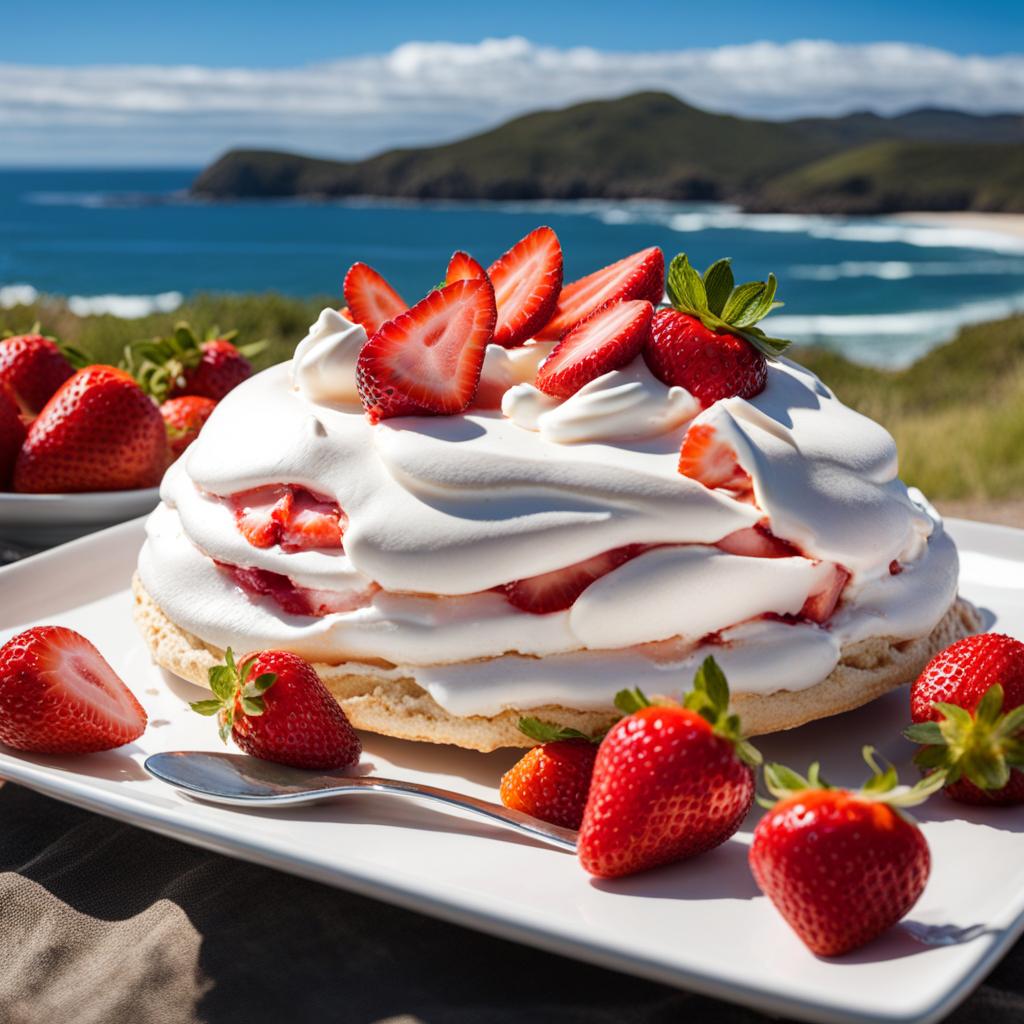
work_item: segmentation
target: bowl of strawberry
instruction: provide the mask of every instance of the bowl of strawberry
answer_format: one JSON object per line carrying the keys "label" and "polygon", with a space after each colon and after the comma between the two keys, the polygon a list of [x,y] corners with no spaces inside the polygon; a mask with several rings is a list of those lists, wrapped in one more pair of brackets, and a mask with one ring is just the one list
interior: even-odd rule
{"label": "bowl of strawberry", "polygon": [[257,347],[237,348],[231,335],[213,334],[201,342],[186,324],[179,324],[173,335],[130,345],[118,366],[94,363],[86,355],[35,330],[0,339],[0,540],[29,551],[60,543],[149,512],[159,501],[159,483],[166,469],[188,447],[225,394],[253,374],[248,358]]}

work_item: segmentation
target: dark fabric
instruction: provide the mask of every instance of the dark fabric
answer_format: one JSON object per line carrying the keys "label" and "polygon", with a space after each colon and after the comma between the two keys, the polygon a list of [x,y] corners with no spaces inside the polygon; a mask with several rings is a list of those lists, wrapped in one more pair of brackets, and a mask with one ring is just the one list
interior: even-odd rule
{"label": "dark fabric", "polygon": [[[556,1022],[764,1024],[768,1018],[746,1010],[498,940],[367,899],[206,852],[89,813],[9,784],[0,786],[0,1021],[4,1024],[191,1024],[371,1022],[446,1024],[473,1022]],[[1024,1021],[1024,948],[1018,946],[951,1022],[998,1024]]]}

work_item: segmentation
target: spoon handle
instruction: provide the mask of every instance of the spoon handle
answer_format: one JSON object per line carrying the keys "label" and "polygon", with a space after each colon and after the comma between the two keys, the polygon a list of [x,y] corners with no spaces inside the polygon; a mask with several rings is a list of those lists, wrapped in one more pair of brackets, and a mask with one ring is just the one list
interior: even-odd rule
{"label": "spoon handle", "polygon": [[[577,831],[548,823],[519,811],[485,800],[432,786],[370,776],[353,778],[350,783],[337,788],[338,794],[370,791],[423,799],[462,809],[502,826],[568,852],[576,853]],[[333,790],[323,790],[324,795],[330,794]]]}

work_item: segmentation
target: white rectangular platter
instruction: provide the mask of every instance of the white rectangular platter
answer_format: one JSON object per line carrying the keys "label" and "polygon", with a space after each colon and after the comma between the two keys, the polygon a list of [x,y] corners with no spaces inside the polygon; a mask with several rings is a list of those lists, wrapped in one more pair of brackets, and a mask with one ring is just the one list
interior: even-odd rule
{"label": "white rectangular platter", "polygon": [[[133,625],[128,583],[144,532],[138,519],[0,570],[0,643],[32,623],[57,623],[78,629],[97,645],[147,708],[151,724],[139,743],[112,752],[80,758],[30,757],[0,750],[0,776],[71,803],[181,840],[371,896],[544,949],[783,1015],[824,1022],[936,1021],[972,990],[1024,929],[1024,810],[972,810],[937,796],[918,813],[933,853],[933,873],[922,899],[904,924],[863,950],[829,962],[807,952],[755,887],[745,861],[757,810],[737,836],[717,850],[693,861],[615,882],[591,881],[570,855],[532,844],[478,822],[406,801],[351,796],[325,805],[274,812],[240,812],[193,802],[143,773],[142,760],[158,750],[219,748],[213,725],[186,707],[201,692],[155,669]],[[758,741],[766,756],[801,768],[819,758],[831,781],[855,785],[864,778],[860,746],[872,742],[910,778],[911,746],[899,736],[908,712],[903,689],[854,713]],[[949,526],[961,549],[963,593],[983,609],[991,627],[1024,638],[1024,531],[953,521]],[[514,751],[486,755],[366,736],[366,760],[378,774],[423,781],[495,800],[499,776],[516,758]]]}

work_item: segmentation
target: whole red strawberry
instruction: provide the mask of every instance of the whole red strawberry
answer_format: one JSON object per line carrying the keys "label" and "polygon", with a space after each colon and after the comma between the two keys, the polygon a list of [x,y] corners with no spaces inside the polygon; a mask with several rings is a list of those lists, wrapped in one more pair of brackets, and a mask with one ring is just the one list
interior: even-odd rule
{"label": "whole red strawberry", "polygon": [[359,762],[361,743],[344,713],[311,666],[297,655],[283,651],[266,651],[248,655],[237,665],[229,648],[225,654],[225,664],[210,669],[209,682],[216,698],[193,703],[191,707],[201,715],[218,715],[221,736],[225,743],[229,735],[243,751],[255,757],[304,769],[323,770],[347,767]]}
{"label": "whole red strawberry", "polygon": [[559,826],[572,829],[579,829],[590,786],[598,745],[579,731],[549,725],[534,718],[522,718],[519,723],[520,731],[538,742],[501,778],[500,799],[505,806]]}
{"label": "whole red strawberry", "polygon": [[65,380],[72,376],[74,368],[61,352],[53,339],[35,333],[10,337],[0,340],[0,390],[6,388],[24,414],[30,417],[36,415]]}
{"label": "whole red strawberry", "polygon": [[668,703],[651,704],[639,691],[622,691],[615,702],[628,715],[612,727],[599,747],[577,847],[583,868],[600,877],[618,877],[691,857],[720,845],[736,832],[753,802],[755,783],[753,767],[759,760],[758,752],[740,736],[739,719],[728,712],[729,693],[726,679],[712,657],[700,666],[684,706]]}
{"label": "whole red strawberry", "polygon": [[16,459],[25,439],[27,431],[14,400],[6,390],[0,387],[0,489],[6,489],[10,484]]}
{"label": "whole red strawberry", "polygon": [[750,398],[763,391],[767,381],[766,357],[772,360],[789,346],[788,341],[767,336],[755,323],[781,304],[774,301],[776,278],[770,273],[767,282],[751,282],[735,287],[729,259],[718,260],[701,275],[689,263],[685,253],[672,259],[665,284],[673,308],[659,311],[654,318],[650,339],[644,350],[644,358],[653,374],[666,384],[685,387],[706,408],[721,399],[736,396]]}
{"label": "whole red strawberry", "polygon": [[945,773],[947,796],[971,804],[1006,805],[1024,802],[1024,643],[1003,634],[983,634],[960,639],[934,656],[911,687],[911,716],[914,723],[906,732],[908,738],[925,745],[915,760],[924,771]]}
{"label": "whole red strawberry", "polygon": [[189,324],[182,322],[177,325],[172,335],[133,343],[128,348],[122,366],[136,378],[146,392],[160,403],[169,397],[196,396],[218,401],[252,375],[253,369],[247,357],[259,353],[266,345],[265,341],[252,343],[239,348],[232,342],[236,332],[221,335],[216,328],[211,329],[204,341],[200,341]]}
{"label": "whole red strawberry", "polygon": [[902,918],[918,900],[930,875],[930,848],[919,828],[897,808],[920,803],[942,783],[925,779],[911,790],[898,790],[895,770],[880,771],[873,760],[871,748],[865,748],[865,757],[876,775],[858,792],[830,787],[822,781],[816,764],[806,778],[778,764],[766,765],[765,778],[769,791],[778,799],[756,827],[749,854],[750,868],[759,887],[811,951],[820,956],[836,956],[867,944]]}
{"label": "whole red strawberry", "polygon": [[100,653],[86,638],[71,629],[57,626],[36,626],[19,634],[0,647],[0,742],[15,749],[44,753],[79,754],[111,749],[135,741],[143,732],[147,723],[146,712]]}
{"label": "whole red strawberry", "polygon": [[252,365],[232,342],[225,339],[214,339],[201,343],[201,357],[195,366],[185,368],[183,372],[183,383],[177,384],[171,389],[170,397],[187,396],[204,397],[217,402],[252,375]]}
{"label": "whole red strawberry", "polygon": [[172,459],[177,459],[198,436],[201,429],[216,407],[217,402],[208,398],[191,395],[166,400],[160,407],[160,413],[166,425],[169,446]]}
{"label": "whole red strawberry", "polygon": [[96,365],[79,371],[59,388],[32,424],[15,465],[14,489],[21,492],[49,493],[117,490],[153,487],[159,483],[168,461],[166,430],[160,412],[128,373],[110,366]]}

